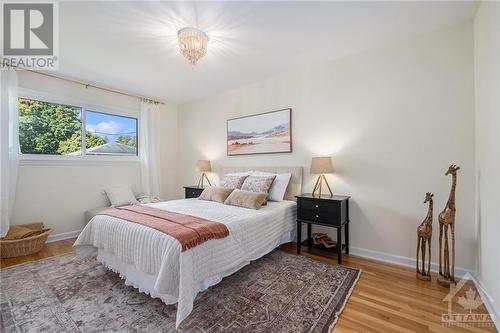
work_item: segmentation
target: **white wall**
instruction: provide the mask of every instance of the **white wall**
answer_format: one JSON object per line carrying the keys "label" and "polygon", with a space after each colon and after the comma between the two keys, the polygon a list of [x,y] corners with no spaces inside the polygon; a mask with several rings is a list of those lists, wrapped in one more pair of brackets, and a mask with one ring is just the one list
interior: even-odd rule
{"label": "white wall", "polygon": [[475,47],[475,94],[476,116],[476,143],[478,214],[478,249],[477,272],[480,280],[493,302],[497,318],[500,318],[500,248],[499,244],[500,228],[500,133],[498,129],[500,122],[500,2],[483,2],[476,15],[474,27]]}
{"label": "white wall", "polygon": [[[448,197],[451,179],[444,175],[450,162],[461,166],[458,179],[457,202],[457,266],[474,269],[475,238],[474,233],[474,128],[473,37],[472,24],[468,23],[445,30],[427,34],[414,39],[334,61],[320,66],[297,70],[193,103],[179,106],[179,186],[196,182],[195,164],[197,159],[211,159],[216,166],[227,165],[300,165],[305,167],[304,190],[311,191],[315,179],[307,173],[311,157],[319,155],[332,155],[336,172],[330,179],[335,193],[351,195],[351,241],[353,246],[406,257],[415,257],[416,241],[416,229],[426,215],[427,207],[423,202],[427,190],[435,193],[433,257],[437,262],[437,213],[443,209]],[[293,153],[285,154],[226,157],[226,119],[234,117],[285,108],[293,108]]]}
{"label": "white wall", "polygon": [[[41,221],[47,226],[53,228],[53,235],[82,229],[84,224],[84,213],[87,209],[108,205],[107,199],[102,193],[103,189],[111,186],[130,185],[136,194],[142,191],[141,187],[139,162],[90,163],[86,161],[77,163],[51,162],[22,163],[19,172],[13,220],[13,224],[20,224]],[[80,85],[23,71],[19,71],[19,85],[21,89],[28,89],[86,103],[105,107],[134,116],[138,116],[140,107],[138,99],[91,88],[87,89]],[[171,160],[176,152],[177,127],[177,112],[176,105],[166,103],[161,109],[162,134],[161,132],[162,152],[161,160],[164,166],[167,160]],[[170,164],[162,169],[161,195],[163,199],[171,199],[175,194],[175,165]]]}

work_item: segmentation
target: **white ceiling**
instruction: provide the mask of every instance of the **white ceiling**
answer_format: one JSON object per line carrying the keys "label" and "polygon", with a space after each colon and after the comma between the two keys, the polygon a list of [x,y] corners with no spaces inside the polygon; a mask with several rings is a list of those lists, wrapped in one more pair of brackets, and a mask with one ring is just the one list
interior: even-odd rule
{"label": "white ceiling", "polygon": [[[453,25],[471,19],[477,8],[477,2],[197,2],[60,2],[60,74],[117,89],[165,100],[182,103],[202,98],[232,88],[272,76],[290,68],[319,63],[381,45],[408,38],[421,33]],[[182,27],[196,25],[196,20],[200,29],[206,31],[210,38],[207,55],[194,69],[179,53],[176,42],[176,31]]]}

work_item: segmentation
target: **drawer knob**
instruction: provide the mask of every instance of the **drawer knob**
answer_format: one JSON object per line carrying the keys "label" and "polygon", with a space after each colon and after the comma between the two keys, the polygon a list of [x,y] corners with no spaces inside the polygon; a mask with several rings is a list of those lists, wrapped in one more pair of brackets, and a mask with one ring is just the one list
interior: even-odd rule
{"label": "drawer knob", "polygon": [[318,208],[320,206],[316,204],[315,207],[316,208]]}

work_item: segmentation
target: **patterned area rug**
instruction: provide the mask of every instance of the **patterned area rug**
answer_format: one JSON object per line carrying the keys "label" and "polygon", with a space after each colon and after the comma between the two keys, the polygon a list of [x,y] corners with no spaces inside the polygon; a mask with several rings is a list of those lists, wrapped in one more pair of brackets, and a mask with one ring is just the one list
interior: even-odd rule
{"label": "patterned area rug", "polygon": [[[94,259],[82,259],[69,254],[1,270],[1,311],[0,332],[87,332],[106,331],[135,332],[175,332],[175,319],[176,309],[174,305],[166,305],[157,299],[153,299],[131,287],[125,285],[118,275],[106,269]],[[199,295],[192,313],[181,325],[179,332],[328,332],[334,325],[359,277],[360,271],[342,266],[326,264],[304,257],[276,250],[245,267]]]}

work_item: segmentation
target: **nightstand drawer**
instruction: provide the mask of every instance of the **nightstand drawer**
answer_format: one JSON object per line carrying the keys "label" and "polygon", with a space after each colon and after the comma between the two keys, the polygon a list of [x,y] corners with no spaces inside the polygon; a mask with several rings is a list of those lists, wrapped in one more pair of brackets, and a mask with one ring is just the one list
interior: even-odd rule
{"label": "nightstand drawer", "polygon": [[301,200],[301,207],[304,209],[332,212],[339,212],[340,210],[340,206],[339,202],[332,201],[310,200]]}
{"label": "nightstand drawer", "polygon": [[335,212],[323,211],[316,210],[302,209],[298,211],[298,218],[301,220],[324,223],[334,225],[340,225],[339,213]]}

